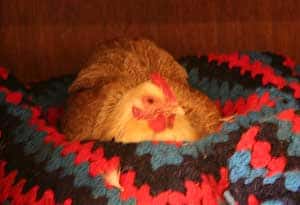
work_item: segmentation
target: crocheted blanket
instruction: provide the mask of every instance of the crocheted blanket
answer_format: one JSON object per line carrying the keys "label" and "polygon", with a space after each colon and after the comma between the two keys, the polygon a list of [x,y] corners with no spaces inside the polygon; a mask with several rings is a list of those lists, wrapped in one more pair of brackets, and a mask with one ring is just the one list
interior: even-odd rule
{"label": "crocheted blanket", "polygon": [[[190,85],[207,93],[218,104],[224,116],[236,115],[234,121],[224,123],[220,131],[194,143],[173,144],[161,142],[145,142],[134,144],[123,144],[112,142],[86,141],[67,142],[59,131],[59,119],[67,93],[67,88],[74,78],[69,76],[29,85],[24,85],[4,69],[0,67],[0,204],[33,205],[51,204],[76,205],[122,204],[157,205],[167,204],[172,205],[190,204],[197,205],[215,205],[220,204],[259,205],[300,204],[300,88],[299,67],[288,57],[267,52],[248,52],[250,53],[216,54],[184,57],[179,61],[188,71]],[[123,190],[111,186],[104,181],[102,174],[121,166],[120,182]]]}

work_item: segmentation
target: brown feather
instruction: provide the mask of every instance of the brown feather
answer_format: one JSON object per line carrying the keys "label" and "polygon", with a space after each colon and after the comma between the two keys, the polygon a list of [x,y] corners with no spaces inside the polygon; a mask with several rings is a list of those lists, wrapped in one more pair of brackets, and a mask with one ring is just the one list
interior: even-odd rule
{"label": "brown feather", "polygon": [[174,90],[177,97],[178,102],[183,108],[188,119],[191,123],[193,127],[197,129],[198,136],[204,136],[211,133],[215,132],[220,124],[221,115],[215,103],[207,96],[201,92],[187,85],[179,83],[171,82],[170,83]]}
{"label": "brown feather", "polygon": [[86,65],[79,73],[76,79],[70,87],[69,92],[75,92],[81,89],[93,88],[95,86],[99,83],[103,82],[107,79],[118,77],[129,77],[131,78],[147,80],[150,73],[158,71],[162,75],[170,79],[186,83],[187,75],[183,68],[176,62],[172,56],[162,49],[156,46],[153,42],[144,39],[138,40],[122,40],[124,39],[102,45],[88,61]]}

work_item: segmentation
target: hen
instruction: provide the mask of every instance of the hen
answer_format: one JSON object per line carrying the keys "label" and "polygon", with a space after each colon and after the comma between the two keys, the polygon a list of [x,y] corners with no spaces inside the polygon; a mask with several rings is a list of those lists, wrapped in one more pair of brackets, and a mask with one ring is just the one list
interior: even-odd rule
{"label": "hen", "polygon": [[192,141],[216,131],[220,123],[221,115],[215,104],[205,95],[197,90],[192,89],[188,84],[186,70],[176,62],[173,57],[149,40],[140,39],[138,40],[120,40],[101,46],[79,73],[77,77],[69,89],[69,97],[62,121],[62,129],[68,138],[81,140],[88,139],[111,140],[127,143],[147,140],[162,141]]}

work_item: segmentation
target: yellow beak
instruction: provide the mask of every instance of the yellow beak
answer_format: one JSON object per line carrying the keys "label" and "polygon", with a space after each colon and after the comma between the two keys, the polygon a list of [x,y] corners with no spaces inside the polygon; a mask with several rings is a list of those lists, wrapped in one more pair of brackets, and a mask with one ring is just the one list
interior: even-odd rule
{"label": "yellow beak", "polygon": [[178,106],[175,110],[174,114],[179,115],[184,115],[185,113],[185,112],[182,107]]}

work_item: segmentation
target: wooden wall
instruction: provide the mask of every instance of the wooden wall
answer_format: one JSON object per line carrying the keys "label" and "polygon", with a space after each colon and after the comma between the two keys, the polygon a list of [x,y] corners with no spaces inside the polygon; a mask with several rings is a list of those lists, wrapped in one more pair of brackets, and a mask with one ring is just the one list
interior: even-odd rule
{"label": "wooden wall", "polygon": [[226,0],[154,0],[150,1],[128,0],[49,0],[0,0],[0,65],[8,67],[25,81],[47,79],[47,78],[77,71],[96,46],[95,43],[118,37],[135,37],[142,36],[150,38],[177,57],[183,55],[210,52],[227,52],[239,50],[269,50],[287,54],[300,62],[300,41],[298,37],[300,33],[300,1],[296,0],[252,0],[244,1],[234,0],[230,1]]}

